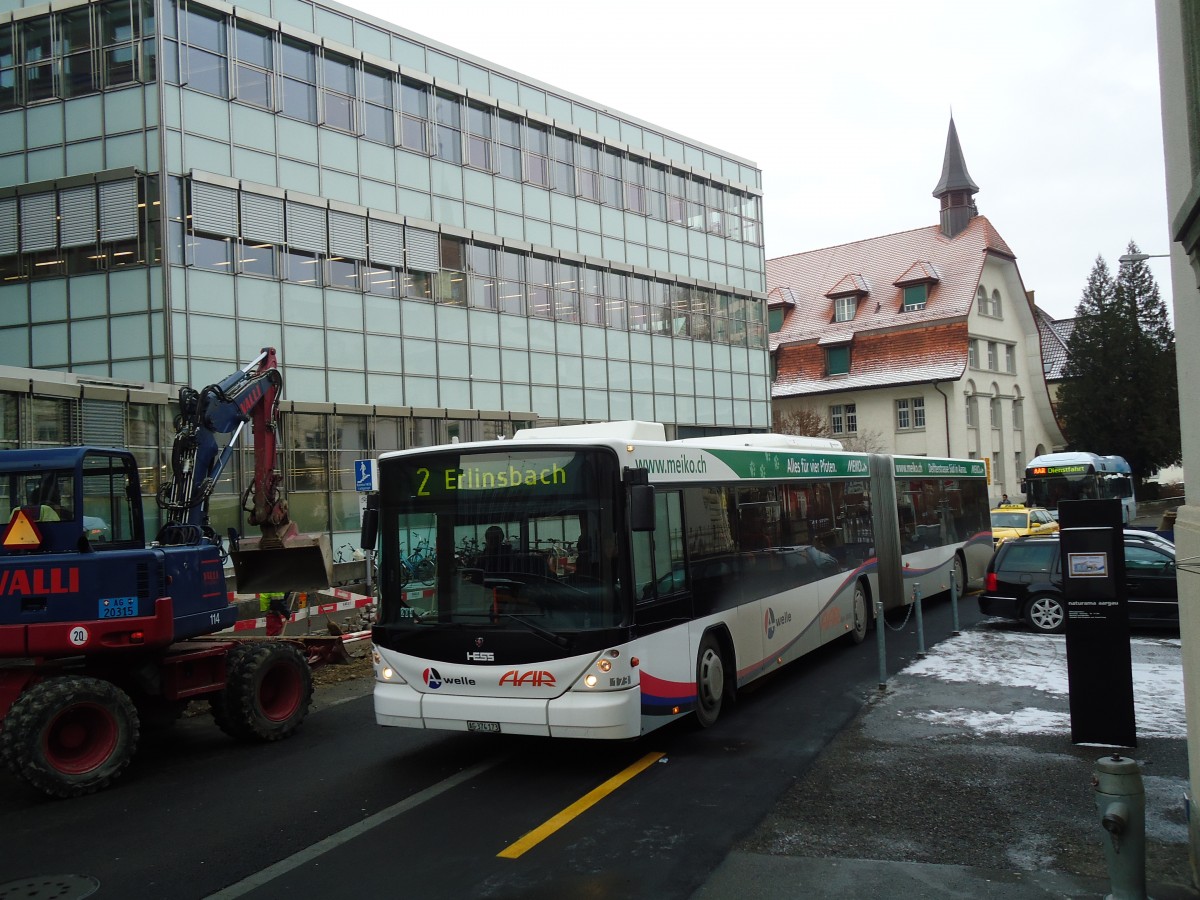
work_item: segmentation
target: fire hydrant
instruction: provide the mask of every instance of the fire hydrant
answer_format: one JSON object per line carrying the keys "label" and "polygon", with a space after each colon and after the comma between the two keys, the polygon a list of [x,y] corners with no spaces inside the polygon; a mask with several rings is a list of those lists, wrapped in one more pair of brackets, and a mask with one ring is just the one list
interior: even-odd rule
{"label": "fire hydrant", "polygon": [[1112,890],[1106,900],[1146,900],[1145,855],[1145,794],[1137,762],[1115,753],[1097,761],[1092,780],[1101,824],[1105,831],[1103,844]]}

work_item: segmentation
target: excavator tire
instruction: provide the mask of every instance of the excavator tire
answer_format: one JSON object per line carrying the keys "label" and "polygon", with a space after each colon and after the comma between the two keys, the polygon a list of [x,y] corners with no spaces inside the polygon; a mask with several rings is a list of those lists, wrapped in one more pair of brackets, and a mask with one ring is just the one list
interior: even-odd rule
{"label": "excavator tire", "polygon": [[277,741],[288,737],[298,729],[306,717],[313,695],[312,674],[301,646],[284,641],[242,644],[230,651],[227,661],[228,680],[225,690],[211,699],[214,720],[225,733],[239,740],[254,741]]}
{"label": "excavator tire", "polygon": [[50,796],[64,799],[88,795],[109,786],[128,766],[136,749],[140,733],[139,719],[133,703],[126,693],[112,683],[91,677],[69,676],[44,680],[27,689],[11,707],[0,732],[0,754],[10,770],[34,787]]}

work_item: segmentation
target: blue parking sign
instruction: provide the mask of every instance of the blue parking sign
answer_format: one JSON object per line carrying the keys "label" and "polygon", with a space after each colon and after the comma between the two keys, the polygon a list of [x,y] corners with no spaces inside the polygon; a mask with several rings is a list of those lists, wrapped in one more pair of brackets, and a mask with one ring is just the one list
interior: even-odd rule
{"label": "blue parking sign", "polygon": [[371,492],[376,490],[377,472],[377,462],[373,459],[360,459],[355,461],[355,474],[356,490],[362,492]]}

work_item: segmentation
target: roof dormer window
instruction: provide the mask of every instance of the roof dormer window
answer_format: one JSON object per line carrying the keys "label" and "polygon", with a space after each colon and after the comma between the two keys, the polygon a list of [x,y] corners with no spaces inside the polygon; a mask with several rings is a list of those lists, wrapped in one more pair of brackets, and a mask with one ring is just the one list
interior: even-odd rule
{"label": "roof dormer window", "polygon": [[929,299],[931,285],[937,283],[940,279],[937,271],[931,263],[922,261],[914,263],[894,284],[903,291],[902,312],[912,312],[924,309]]}
{"label": "roof dormer window", "polygon": [[856,294],[849,296],[834,298],[834,322],[847,322],[852,321],[855,317],[857,312],[858,298]]}
{"label": "roof dormer window", "polygon": [[928,298],[928,283],[922,283],[904,287],[903,311],[908,312],[921,310],[925,308]]}

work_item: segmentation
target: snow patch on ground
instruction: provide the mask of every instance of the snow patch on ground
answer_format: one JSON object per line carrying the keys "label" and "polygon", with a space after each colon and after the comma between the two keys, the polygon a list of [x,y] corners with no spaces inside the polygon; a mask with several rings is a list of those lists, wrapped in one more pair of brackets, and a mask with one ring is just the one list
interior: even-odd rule
{"label": "snow patch on ground", "polygon": [[[1028,688],[1065,699],[1069,696],[1065,637],[1056,635],[983,630],[968,631],[938,644],[932,654],[904,669],[905,673],[953,682]],[[1137,733],[1143,737],[1186,738],[1180,639],[1174,638],[1132,638],[1131,643],[1132,670]],[[1032,734],[1070,733],[1069,712],[1028,707],[1008,713],[964,709],[929,711],[919,717],[932,723],[965,728],[977,733]]]}

